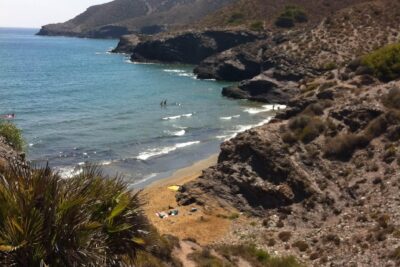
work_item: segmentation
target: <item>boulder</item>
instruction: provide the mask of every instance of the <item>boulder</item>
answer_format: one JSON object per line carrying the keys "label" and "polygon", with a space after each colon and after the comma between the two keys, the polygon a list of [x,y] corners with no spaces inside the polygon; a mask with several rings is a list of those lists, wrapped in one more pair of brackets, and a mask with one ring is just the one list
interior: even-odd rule
{"label": "boulder", "polygon": [[111,51],[114,53],[124,53],[128,54],[133,53],[134,48],[143,40],[143,36],[135,34],[131,34],[129,35],[125,35],[121,37],[119,42],[116,48]]}
{"label": "boulder", "polygon": [[230,81],[240,81],[252,78],[260,73],[262,69],[262,62],[260,54],[262,54],[263,42],[255,42],[247,44],[241,45],[227,50],[207,58],[200,63],[194,70],[194,72],[199,79],[212,79]]}
{"label": "boulder", "polygon": [[279,82],[263,73],[257,76],[250,80],[245,81],[236,86],[232,86],[223,88],[222,93],[224,96],[239,99],[247,99],[266,103],[283,104],[287,104],[289,100],[293,97],[297,90],[295,85],[290,83]]}

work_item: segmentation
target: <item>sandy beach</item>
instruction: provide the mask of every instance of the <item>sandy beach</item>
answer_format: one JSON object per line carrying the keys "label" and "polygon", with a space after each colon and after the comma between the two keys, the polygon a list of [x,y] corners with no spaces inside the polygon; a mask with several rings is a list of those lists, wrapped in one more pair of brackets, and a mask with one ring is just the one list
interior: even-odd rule
{"label": "sandy beach", "polygon": [[[144,209],[146,214],[154,226],[158,229],[161,234],[171,234],[180,238],[185,239],[189,238],[194,239],[200,244],[209,244],[219,240],[229,231],[232,221],[225,218],[235,212],[237,212],[231,209],[222,208],[216,203],[209,203],[205,206],[192,205],[188,206],[178,206],[175,197],[176,192],[167,187],[174,185],[181,185],[186,183],[199,177],[204,169],[216,164],[218,155],[216,154],[208,158],[200,161],[186,168],[178,170],[170,177],[153,183],[143,190],[143,198],[146,203]],[[167,212],[174,209],[178,210],[178,215],[161,219],[156,213],[162,211]],[[195,208],[198,210],[191,213],[191,208]]]}

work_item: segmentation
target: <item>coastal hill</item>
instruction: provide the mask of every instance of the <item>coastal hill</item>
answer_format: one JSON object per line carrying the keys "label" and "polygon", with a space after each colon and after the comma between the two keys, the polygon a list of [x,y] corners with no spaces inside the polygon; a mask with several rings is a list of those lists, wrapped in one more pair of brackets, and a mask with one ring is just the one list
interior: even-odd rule
{"label": "coastal hill", "polygon": [[310,24],[321,21],[325,17],[333,14],[338,10],[360,3],[369,1],[367,0],[342,0],[338,1],[320,0],[316,0],[312,1],[308,0],[240,0],[225,6],[213,13],[207,16],[197,23],[198,27],[231,26],[244,25],[248,26],[252,24],[261,22],[267,26],[273,26],[275,20],[283,11],[288,6],[301,8],[307,15],[307,22]]}
{"label": "coastal hill", "polygon": [[148,34],[159,32],[167,29],[172,26],[182,25],[186,25],[194,22],[234,0],[161,0],[116,0],[105,4],[89,7],[86,11],[74,18],[64,23],[44,25],[38,34],[41,35],[57,35],[96,38],[117,38],[125,34],[136,32]]}

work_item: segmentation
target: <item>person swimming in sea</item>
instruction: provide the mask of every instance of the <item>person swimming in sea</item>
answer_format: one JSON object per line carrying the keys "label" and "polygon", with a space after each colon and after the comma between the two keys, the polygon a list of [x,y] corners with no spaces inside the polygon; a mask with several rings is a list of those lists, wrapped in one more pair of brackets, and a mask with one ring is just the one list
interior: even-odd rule
{"label": "person swimming in sea", "polygon": [[162,107],[166,107],[167,105],[167,99],[164,100],[163,99],[160,103],[161,108]]}
{"label": "person swimming in sea", "polygon": [[14,119],[15,118],[15,114],[13,113],[11,114],[6,114],[1,116],[2,118],[7,119]]}

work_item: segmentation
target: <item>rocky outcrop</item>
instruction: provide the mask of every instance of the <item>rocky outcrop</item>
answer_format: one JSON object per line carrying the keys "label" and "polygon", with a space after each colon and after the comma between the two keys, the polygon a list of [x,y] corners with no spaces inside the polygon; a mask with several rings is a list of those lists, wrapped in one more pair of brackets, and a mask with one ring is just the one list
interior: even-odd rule
{"label": "rocky outcrop", "polygon": [[[247,31],[208,30],[210,31],[191,31],[168,33],[163,33],[158,35],[145,37],[139,43],[135,37],[124,37],[122,46],[124,47],[123,50],[119,49],[118,52],[125,52],[129,51],[132,53],[131,60],[142,62],[159,62],[176,63],[197,64],[206,58],[210,56],[236,46],[263,38],[263,35]],[[131,46],[126,44],[126,40],[134,40]]]}
{"label": "rocky outcrop", "polygon": [[295,95],[297,91],[295,83],[280,82],[274,79],[269,77],[265,72],[249,80],[239,83],[239,85],[230,86],[230,87],[223,88],[222,93],[224,96],[239,99],[247,99],[266,103],[277,104],[287,104],[291,98]]}
{"label": "rocky outcrop", "polygon": [[[319,191],[312,184],[304,171],[291,159],[285,156],[287,152],[283,147],[279,137],[278,132],[265,131],[265,129],[257,128],[240,135],[235,139],[222,144],[217,166],[204,171],[198,181],[184,186],[181,193],[177,196],[177,200],[182,204],[190,204],[199,200],[203,204],[207,203],[202,198],[203,194],[216,196],[223,201],[233,205],[243,211],[260,213],[265,209],[278,208],[302,201]],[[194,188],[201,188],[201,191],[191,190]]]}
{"label": "rocky outcrop", "polygon": [[0,136],[0,171],[6,169],[6,168],[10,162],[12,162],[17,164],[24,165],[25,163],[25,153],[21,152],[19,152],[14,149],[8,144],[7,143],[4,137]]}
{"label": "rocky outcrop", "polygon": [[142,41],[144,37],[141,35],[133,34],[129,34],[131,35],[125,35],[121,37],[116,48],[111,51],[114,53],[119,53],[132,54],[134,50],[135,47]]}
{"label": "rocky outcrop", "polygon": [[200,79],[212,79],[228,81],[240,81],[250,79],[259,74],[262,70],[262,53],[265,48],[264,41],[258,41],[238,46],[209,57],[202,61],[194,70],[194,74]]}
{"label": "rocky outcrop", "polygon": [[[290,252],[301,258],[310,266],[398,266],[399,260],[393,256],[400,241],[398,233],[400,216],[398,191],[400,184],[398,169],[400,165],[400,110],[388,100],[388,96],[399,95],[400,82],[382,83],[359,83],[365,79],[351,71],[344,80],[342,73],[348,71],[342,69],[329,72],[317,78],[301,82],[296,96],[288,102],[288,108],[265,125],[249,130],[222,144],[218,164],[206,170],[199,178],[184,185],[175,198],[181,205],[196,204],[209,209],[210,199],[217,199],[221,206],[235,208],[245,213],[259,216],[259,222],[252,228],[248,223],[240,229],[234,229],[227,242],[239,242],[244,239],[261,246],[271,246],[279,253],[285,253],[291,247]],[[266,236],[272,241],[265,241]]]}

